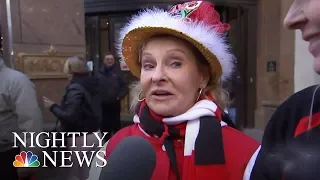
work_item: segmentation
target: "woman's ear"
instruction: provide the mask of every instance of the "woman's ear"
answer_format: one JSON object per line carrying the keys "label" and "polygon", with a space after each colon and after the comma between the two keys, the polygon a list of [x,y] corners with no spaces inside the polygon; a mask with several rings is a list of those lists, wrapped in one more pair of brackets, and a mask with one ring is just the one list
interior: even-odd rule
{"label": "woman's ear", "polygon": [[210,77],[209,72],[205,70],[201,73],[203,74],[200,76],[200,88],[203,89],[206,87],[207,87]]}
{"label": "woman's ear", "polygon": [[200,84],[200,88],[203,89],[207,87],[209,81],[209,77],[207,76],[201,76]]}

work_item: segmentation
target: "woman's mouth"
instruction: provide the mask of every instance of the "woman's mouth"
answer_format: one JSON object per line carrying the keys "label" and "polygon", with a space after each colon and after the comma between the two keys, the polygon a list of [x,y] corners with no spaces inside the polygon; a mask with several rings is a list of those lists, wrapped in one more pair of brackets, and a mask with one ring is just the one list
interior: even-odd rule
{"label": "woman's mouth", "polygon": [[163,101],[164,100],[170,99],[173,95],[171,92],[162,90],[156,90],[158,91],[153,91],[152,94],[152,98],[156,99],[157,100]]}

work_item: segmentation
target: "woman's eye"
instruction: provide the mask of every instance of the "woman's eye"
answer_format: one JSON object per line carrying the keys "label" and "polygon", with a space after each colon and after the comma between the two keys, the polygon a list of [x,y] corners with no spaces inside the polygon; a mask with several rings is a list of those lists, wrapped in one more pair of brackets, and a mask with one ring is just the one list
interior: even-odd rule
{"label": "woman's eye", "polygon": [[171,66],[175,68],[180,67],[181,67],[182,63],[177,61],[178,62],[175,62],[171,63]]}
{"label": "woman's eye", "polygon": [[143,69],[148,70],[148,69],[152,69],[153,67],[153,65],[151,64],[143,64]]}

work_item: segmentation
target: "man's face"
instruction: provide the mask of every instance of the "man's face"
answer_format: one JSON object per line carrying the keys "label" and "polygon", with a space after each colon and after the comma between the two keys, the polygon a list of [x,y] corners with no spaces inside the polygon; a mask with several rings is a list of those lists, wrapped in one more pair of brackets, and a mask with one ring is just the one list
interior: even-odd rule
{"label": "man's face", "polygon": [[106,66],[107,67],[111,67],[115,62],[114,56],[112,55],[106,55],[104,58],[104,63]]}
{"label": "man's face", "polygon": [[320,0],[295,0],[290,9],[284,21],[285,28],[292,29],[297,30],[297,29],[301,30],[303,38],[305,41],[309,42],[309,49],[310,53],[314,56],[314,64],[313,66],[315,71],[320,75]]}

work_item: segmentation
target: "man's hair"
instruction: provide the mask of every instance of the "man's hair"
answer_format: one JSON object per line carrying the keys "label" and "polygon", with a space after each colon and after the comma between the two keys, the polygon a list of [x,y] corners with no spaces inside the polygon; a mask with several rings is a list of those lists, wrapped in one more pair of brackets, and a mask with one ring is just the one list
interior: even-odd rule
{"label": "man's hair", "polygon": [[114,56],[115,55],[111,52],[106,52],[104,55],[104,57],[108,55],[110,55]]}

